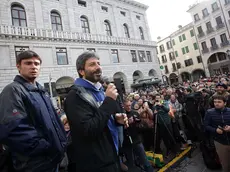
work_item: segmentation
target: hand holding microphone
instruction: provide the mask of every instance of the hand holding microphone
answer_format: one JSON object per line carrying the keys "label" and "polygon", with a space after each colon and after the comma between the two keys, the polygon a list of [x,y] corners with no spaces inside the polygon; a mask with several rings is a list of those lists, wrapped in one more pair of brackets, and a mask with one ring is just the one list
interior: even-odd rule
{"label": "hand holding microphone", "polygon": [[107,88],[106,91],[105,95],[108,97],[112,98],[112,99],[116,100],[118,95],[116,87],[114,84],[110,83]]}
{"label": "hand holding microphone", "polygon": [[[111,98],[115,100],[117,100],[118,94],[118,92],[115,85],[112,83],[110,83],[110,85],[109,83],[105,93],[106,96]],[[118,113],[115,115],[116,121],[120,124],[124,125],[125,128],[128,128],[129,127],[127,115],[124,113],[125,112],[124,109],[122,107],[123,111],[124,111],[123,113]],[[118,100],[120,104],[121,103],[123,103],[119,101],[121,101],[120,99]]]}
{"label": "hand holding microphone", "polygon": [[126,114],[122,113],[118,113],[115,115],[116,121],[120,124],[121,124],[125,126],[125,128],[128,128],[129,126],[129,122]]}

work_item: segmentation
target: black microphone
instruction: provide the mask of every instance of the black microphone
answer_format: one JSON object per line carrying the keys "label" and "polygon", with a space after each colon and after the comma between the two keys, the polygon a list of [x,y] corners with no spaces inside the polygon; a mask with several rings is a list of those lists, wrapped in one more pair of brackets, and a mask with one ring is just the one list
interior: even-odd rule
{"label": "black microphone", "polygon": [[[118,95],[116,100],[119,106],[119,109],[120,113],[126,113],[126,112],[123,105],[123,100],[122,91],[121,93],[118,89]],[[100,84],[101,83],[104,88],[104,90],[106,90],[108,85],[111,83],[115,84],[112,82],[110,82],[108,77],[104,76],[101,78]],[[133,142],[128,130],[127,128],[125,131],[126,136],[129,138],[131,144],[133,144]]]}
{"label": "black microphone", "polygon": [[[117,99],[117,101],[120,107],[120,109],[122,113],[126,113],[126,112],[123,105],[122,97],[118,94]],[[126,128],[125,133],[127,137],[128,137],[131,144],[133,144],[132,138],[129,133],[128,128]]]}

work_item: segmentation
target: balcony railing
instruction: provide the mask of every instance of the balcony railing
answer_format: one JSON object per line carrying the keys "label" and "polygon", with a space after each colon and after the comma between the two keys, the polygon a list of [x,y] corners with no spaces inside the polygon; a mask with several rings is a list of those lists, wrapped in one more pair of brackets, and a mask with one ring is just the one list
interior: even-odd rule
{"label": "balcony railing", "polygon": [[209,16],[209,13],[208,13],[204,15],[203,14],[203,19],[204,19]]}
{"label": "balcony railing", "polygon": [[167,46],[167,50],[173,49],[172,48],[172,46]]}
{"label": "balcony railing", "polygon": [[225,27],[224,23],[219,23],[216,27],[217,31],[218,30],[222,28]]}
{"label": "balcony railing", "polygon": [[221,47],[224,47],[229,45],[229,41],[228,40],[226,41],[221,43]]}
{"label": "balcony railing", "polygon": [[200,38],[204,36],[205,36],[204,32],[202,32],[198,34],[198,38]]}
{"label": "balcony railing", "polygon": [[206,33],[209,34],[215,31],[214,30],[213,28],[208,28],[210,29],[207,29]]}
{"label": "balcony railing", "polygon": [[170,61],[175,60],[175,56],[170,56],[169,59],[170,57]]}
{"label": "balcony railing", "polygon": [[117,44],[128,44],[154,46],[157,44],[153,41],[130,39],[118,37],[109,36],[97,34],[95,34],[79,33],[75,32],[57,31],[45,29],[32,28],[24,27],[20,27],[10,26],[0,25],[0,35],[22,37],[28,37],[36,39],[48,39],[55,40],[53,39],[62,40],[68,40],[82,42],[106,43]]}
{"label": "balcony railing", "polygon": [[206,48],[202,50],[203,55],[204,54],[209,52],[209,50],[210,49]]}
{"label": "balcony railing", "polygon": [[195,23],[200,21],[200,18],[196,18],[198,19],[194,19]]}
{"label": "balcony railing", "polygon": [[220,47],[218,45],[214,45],[211,47],[211,51],[214,51],[218,49]]}
{"label": "balcony railing", "polygon": [[172,71],[174,72],[177,71],[176,67],[175,69],[174,67]]}
{"label": "balcony railing", "polygon": [[162,60],[162,63],[167,63],[167,60]]}
{"label": "balcony railing", "polygon": [[219,10],[220,8],[218,6],[217,8],[212,10],[213,13]]}

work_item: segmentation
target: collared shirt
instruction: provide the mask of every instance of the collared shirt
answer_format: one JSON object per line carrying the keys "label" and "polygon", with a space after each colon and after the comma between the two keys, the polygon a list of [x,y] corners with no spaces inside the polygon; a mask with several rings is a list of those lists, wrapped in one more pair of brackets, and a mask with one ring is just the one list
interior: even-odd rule
{"label": "collared shirt", "polygon": [[102,87],[101,83],[97,82],[98,83],[94,83],[88,80],[83,78],[84,80],[88,82],[92,85],[96,87],[95,88],[99,89],[98,90]]}

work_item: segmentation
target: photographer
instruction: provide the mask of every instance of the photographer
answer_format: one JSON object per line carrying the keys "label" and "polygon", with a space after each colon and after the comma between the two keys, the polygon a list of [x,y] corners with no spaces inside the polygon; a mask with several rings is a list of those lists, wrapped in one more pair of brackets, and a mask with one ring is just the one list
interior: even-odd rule
{"label": "photographer", "polygon": [[163,100],[160,95],[156,95],[156,102],[154,108],[154,114],[158,115],[157,116],[157,124],[158,122],[157,131],[158,135],[157,133],[158,139],[157,137],[156,151],[157,153],[161,153],[162,152],[160,148],[160,140],[163,139],[163,141],[167,149],[167,153],[165,154],[169,155],[171,151],[175,152],[174,148],[175,144],[175,140],[173,137],[173,133],[170,116],[169,115],[169,105],[168,101],[163,101]]}
{"label": "photographer", "polygon": [[142,99],[140,99],[139,98],[138,103],[140,107],[138,111],[139,115],[140,113],[141,123],[140,122],[139,127],[141,130],[142,137],[145,150],[151,150],[153,145],[153,133],[154,129],[153,114],[152,110],[150,109],[147,102],[144,102],[144,104]]}
{"label": "photographer", "polygon": [[175,95],[171,95],[169,105],[171,106],[174,117],[172,120],[172,124],[173,132],[177,142],[181,144],[182,145],[181,150],[183,150],[187,148],[186,139],[181,136],[181,133],[185,134],[185,126],[182,117],[182,113],[183,107],[177,100]]}
{"label": "photographer", "polygon": [[124,103],[124,108],[126,112],[128,118],[129,124],[129,128],[125,130],[127,130],[129,135],[125,134],[124,137],[123,147],[129,166],[134,166],[134,160],[133,153],[137,156],[139,157],[140,163],[142,165],[143,165],[146,172],[153,172],[153,169],[151,165],[147,159],[145,152],[144,147],[141,141],[140,135],[138,131],[138,127],[141,121],[139,114],[135,111],[131,110],[131,102],[128,100],[127,99]]}

